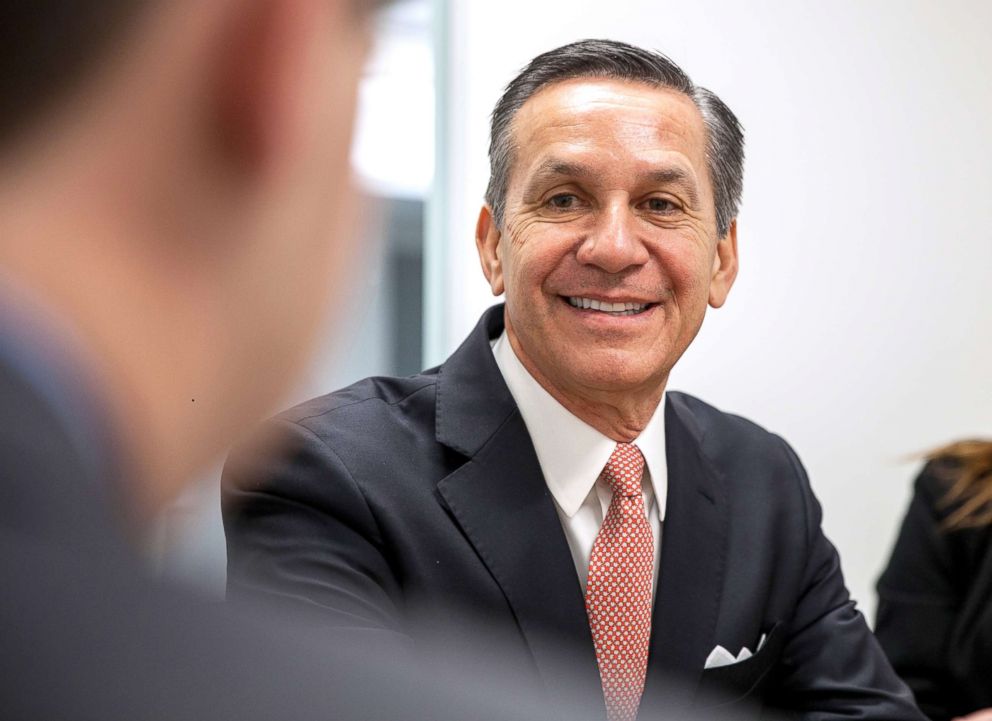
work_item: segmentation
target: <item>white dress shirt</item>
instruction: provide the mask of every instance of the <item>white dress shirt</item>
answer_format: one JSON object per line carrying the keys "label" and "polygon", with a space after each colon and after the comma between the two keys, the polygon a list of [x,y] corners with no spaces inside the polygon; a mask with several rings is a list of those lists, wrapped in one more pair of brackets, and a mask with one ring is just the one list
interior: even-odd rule
{"label": "white dress shirt", "polygon": [[[533,443],[547,485],[554,499],[582,589],[585,593],[590,555],[595,539],[612,499],[612,489],[599,478],[617,443],[571,413],[548,393],[530,374],[518,359],[504,332],[492,345],[497,365],[520,411]],[[642,494],[654,541],[653,590],[657,585],[661,538],[667,498],[667,467],[665,443],[664,410],[664,395],[653,416],[635,442],[645,458],[646,467],[642,483]]]}

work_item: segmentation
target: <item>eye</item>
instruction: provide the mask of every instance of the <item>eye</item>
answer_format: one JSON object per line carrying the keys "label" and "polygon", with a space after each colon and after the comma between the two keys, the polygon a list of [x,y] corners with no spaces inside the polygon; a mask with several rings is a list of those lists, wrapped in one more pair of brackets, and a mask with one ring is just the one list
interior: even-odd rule
{"label": "eye", "polygon": [[674,201],[661,197],[651,197],[644,204],[647,210],[656,213],[666,214],[675,212],[679,210],[679,206]]}
{"label": "eye", "polygon": [[556,210],[568,210],[576,208],[579,204],[579,198],[573,194],[559,194],[550,198],[547,203],[550,207]]}

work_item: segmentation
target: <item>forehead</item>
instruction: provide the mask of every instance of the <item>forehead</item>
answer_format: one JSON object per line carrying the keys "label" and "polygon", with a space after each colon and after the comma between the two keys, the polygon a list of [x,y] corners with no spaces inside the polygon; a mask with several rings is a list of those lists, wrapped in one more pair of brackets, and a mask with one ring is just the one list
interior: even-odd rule
{"label": "forehead", "polygon": [[701,114],[693,101],[683,93],[638,82],[611,79],[581,78],[556,83],[544,88],[529,99],[518,112],[513,124],[515,154],[514,175],[539,166],[546,157],[579,156],[583,162],[625,166],[635,163],[656,163],[662,160],[690,165],[701,182],[705,182],[705,152],[706,130]]}

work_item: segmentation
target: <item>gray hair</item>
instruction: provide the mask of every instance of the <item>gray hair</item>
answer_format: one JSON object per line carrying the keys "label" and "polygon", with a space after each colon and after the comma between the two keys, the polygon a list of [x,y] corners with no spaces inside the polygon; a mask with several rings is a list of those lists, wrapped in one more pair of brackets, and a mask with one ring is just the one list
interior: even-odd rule
{"label": "gray hair", "polygon": [[700,111],[707,131],[707,161],[714,194],[718,235],[724,237],[737,214],[743,185],[744,140],[742,127],[731,110],[711,91],[695,85],[681,68],[663,54],[616,41],[606,40],[582,40],[544,53],[533,59],[509,84],[493,110],[489,154],[491,171],[486,197],[498,228],[503,228],[510,171],[514,161],[513,119],[525,102],[544,87],[562,81],[584,77],[628,80],[678,91],[689,97]]}

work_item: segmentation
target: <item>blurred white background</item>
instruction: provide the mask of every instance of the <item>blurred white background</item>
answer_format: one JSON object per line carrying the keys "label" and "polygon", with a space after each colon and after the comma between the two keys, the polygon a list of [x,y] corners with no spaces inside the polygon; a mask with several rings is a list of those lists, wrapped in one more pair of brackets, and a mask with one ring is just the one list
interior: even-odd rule
{"label": "blurred white background", "polygon": [[[345,330],[328,339],[314,372],[291,401],[333,389],[372,373],[403,373],[441,362],[493,301],[479,271],[472,233],[488,176],[488,116],[503,87],[531,57],[558,45],[586,37],[610,37],[663,51],[730,105],[745,126],[747,150],[744,200],[739,222],[742,271],[726,307],[709,315],[700,335],[677,368],[670,385],[752,419],[787,438],[803,458],[824,508],[826,531],[839,548],[851,591],[869,617],[875,608],[874,582],[886,559],[918,464],[907,457],[959,436],[992,436],[992,126],[992,84],[986,79],[992,64],[992,4],[983,0],[816,0],[574,1],[405,0],[384,15],[378,48],[363,87],[354,158],[359,181],[378,201],[368,242],[374,264],[360,280]],[[222,593],[224,553],[214,473],[166,518],[156,548],[164,570],[191,577],[212,592]]]}

